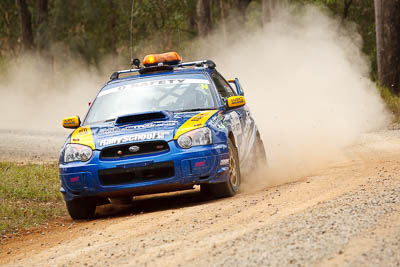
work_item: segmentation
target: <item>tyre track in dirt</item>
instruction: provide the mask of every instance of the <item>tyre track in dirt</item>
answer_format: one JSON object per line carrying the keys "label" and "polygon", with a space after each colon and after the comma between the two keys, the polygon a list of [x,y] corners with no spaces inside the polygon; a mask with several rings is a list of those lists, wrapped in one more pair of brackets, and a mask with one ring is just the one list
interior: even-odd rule
{"label": "tyre track in dirt", "polygon": [[400,244],[398,239],[399,223],[394,223],[400,216],[400,131],[387,131],[380,133],[365,135],[359,144],[348,150],[346,159],[300,181],[294,183],[242,193],[233,198],[217,200],[210,200],[193,191],[138,198],[132,206],[116,209],[109,205],[98,210],[96,220],[74,223],[68,219],[63,222],[70,227],[55,227],[51,230],[8,241],[1,245],[0,264],[8,266],[119,265],[161,265],[165,266],[190,265],[206,266],[213,265],[253,266],[258,265],[280,266],[293,264],[330,266],[355,265],[384,265],[393,266],[400,263],[399,258]]}

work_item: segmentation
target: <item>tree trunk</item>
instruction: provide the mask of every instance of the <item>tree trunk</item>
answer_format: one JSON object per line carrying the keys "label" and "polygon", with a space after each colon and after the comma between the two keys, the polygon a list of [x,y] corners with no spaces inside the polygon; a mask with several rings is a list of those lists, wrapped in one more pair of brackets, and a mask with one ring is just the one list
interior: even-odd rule
{"label": "tree trunk", "polygon": [[352,4],[353,0],[344,0],[344,4],[343,15],[343,20],[347,18],[348,16],[349,11]]}
{"label": "tree trunk", "polygon": [[188,4],[188,10],[189,14],[188,27],[189,32],[193,34],[194,33],[196,32],[197,26],[196,22],[197,20],[196,15],[196,11],[195,4],[192,8],[192,6]]}
{"label": "tree trunk", "polygon": [[247,19],[246,14],[247,8],[249,5],[251,1],[252,0],[238,0],[238,7],[241,17],[242,22],[245,23]]}
{"label": "tree trunk", "polygon": [[275,10],[277,6],[277,0],[262,0],[262,24],[265,25],[268,23],[270,23],[272,21],[272,17]]}
{"label": "tree trunk", "polygon": [[48,0],[37,0],[36,2],[37,6],[38,16],[38,24],[44,23],[48,23]]}
{"label": "tree trunk", "polygon": [[118,39],[117,32],[117,12],[115,12],[116,8],[116,4],[114,0],[108,0],[109,6],[109,10],[113,11],[114,12],[110,12],[110,38],[109,42],[110,41],[109,45],[110,51],[112,55],[114,67],[116,67],[116,61],[118,53],[117,48]]}
{"label": "tree trunk", "polygon": [[197,26],[199,34],[199,35],[203,37],[209,34],[211,30],[212,26],[211,17],[211,1],[209,0],[197,0],[196,10],[197,14]]}
{"label": "tree trunk", "polygon": [[33,38],[32,23],[32,19],[30,11],[29,11],[26,3],[25,0],[16,0],[16,5],[18,10],[20,23],[22,44],[25,51],[31,50],[34,46]]}
{"label": "tree trunk", "polygon": [[390,89],[393,93],[398,94],[400,93],[400,0],[375,0],[376,27],[377,47],[378,77],[380,83]]}
{"label": "tree trunk", "polygon": [[225,41],[227,38],[227,25],[226,19],[227,21],[227,15],[226,0],[220,0],[220,14],[222,30],[224,39]]}
{"label": "tree trunk", "polygon": [[37,0],[36,2],[37,14],[37,41],[37,46],[40,52],[44,52],[43,51],[48,49],[50,41],[49,39],[48,24],[48,0]]}

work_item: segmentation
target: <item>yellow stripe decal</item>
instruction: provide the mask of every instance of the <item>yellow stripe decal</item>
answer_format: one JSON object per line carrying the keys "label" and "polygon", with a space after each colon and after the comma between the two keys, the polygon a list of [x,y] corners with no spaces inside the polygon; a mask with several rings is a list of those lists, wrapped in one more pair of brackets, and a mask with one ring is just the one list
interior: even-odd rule
{"label": "yellow stripe decal", "polygon": [[211,110],[209,111],[201,112],[197,114],[182,124],[175,134],[174,139],[178,139],[178,137],[187,132],[203,127],[209,118],[215,114],[219,110]]}
{"label": "yellow stripe decal", "polygon": [[95,146],[93,138],[91,131],[91,128],[87,126],[84,127],[81,127],[77,129],[72,133],[71,138],[71,143],[82,144],[90,147],[95,150]]}

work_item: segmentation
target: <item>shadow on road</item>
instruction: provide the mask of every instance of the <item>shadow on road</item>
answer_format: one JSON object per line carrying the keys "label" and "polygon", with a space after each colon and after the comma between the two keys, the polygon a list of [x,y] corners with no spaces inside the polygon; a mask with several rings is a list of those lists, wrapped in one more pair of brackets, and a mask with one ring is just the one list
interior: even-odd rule
{"label": "shadow on road", "polygon": [[153,195],[135,197],[131,203],[126,205],[117,205],[109,204],[97,207],[94,220],[101,218],[117,217],[121,217],[129,215],[135,215],[144,213],[148,213],[166,210],[170,210],[193,206],[206,203],[206,202],[215,201],[212,197],[207,196],[203,194],[198,190],[187,190],[185,191]]}

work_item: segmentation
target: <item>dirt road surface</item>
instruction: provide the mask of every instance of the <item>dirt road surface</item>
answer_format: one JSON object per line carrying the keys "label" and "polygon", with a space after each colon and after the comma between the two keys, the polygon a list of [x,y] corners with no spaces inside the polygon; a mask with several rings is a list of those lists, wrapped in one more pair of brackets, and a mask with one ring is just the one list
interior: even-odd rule
{"label": "dirt road surface", "polygon": [[[400,130],[391,130],[382,132],[364,135],[359,144],[346,151],[346,158],[300,181],[271,188],[260,188],[252,192],[243,192],[233,198],[213,200],[202,197],[198,191],[192,191],[138,198],[132,206],[115,208],[109,205],[97,210],[97,218],[89,221],[77,222],[68,218],[52,223],[31,233],[3,242],[0,248],[0,265],[9,266],[219,266],[285,266],[289,265],[312,266],[400,266]],[[0,144],[4,151],[5,144]]]}
{"label": "dirt road surface", "polygon": [[0,130],[0,161],[27,162],[42,162],[57,161],[59,152],[68,134],[68,131],[59,131],[57,132],[34,130],[1,129]]}

